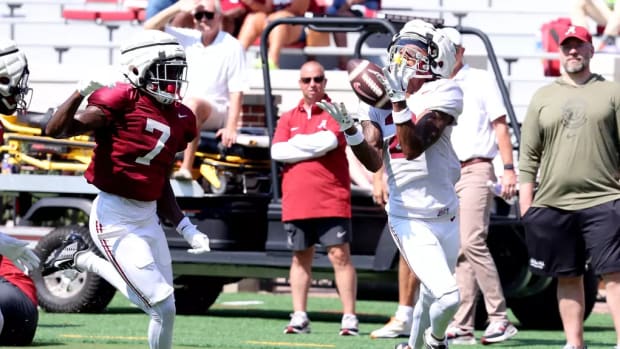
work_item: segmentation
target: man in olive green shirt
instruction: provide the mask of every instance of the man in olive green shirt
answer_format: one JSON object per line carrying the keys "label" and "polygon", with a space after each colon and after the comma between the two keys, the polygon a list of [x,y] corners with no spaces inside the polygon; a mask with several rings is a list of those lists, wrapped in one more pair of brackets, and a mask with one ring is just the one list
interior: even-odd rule
{"label": "man in olive green shirt", "polygon": [[[601,76],[590,71],[589,64],[594,52],[591,37],[586,28],[572,25],[566,32],[560,34],[560,58],[564,71],[563,76],[551,84],[538,90],[533,97],[523,124],[519,166],[520,188],[520,203],[532,272],[558,278],[557,297],[567,343],[565,349],[586,349],[583,338],[584,297],[583,276],[587,260],[592,270],[603,278],[617,336],[620,332],[620,200],[620,184],[619,180],[620,154],[620,84],[607,81]],[[533,191],[538,177],[539,184],[535,196]]]}

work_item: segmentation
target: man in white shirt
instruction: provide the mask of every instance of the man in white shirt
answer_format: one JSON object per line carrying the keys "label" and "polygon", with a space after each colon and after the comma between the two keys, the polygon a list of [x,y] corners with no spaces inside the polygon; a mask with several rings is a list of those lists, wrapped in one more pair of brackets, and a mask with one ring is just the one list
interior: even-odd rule
{"label": "man in white shirt", "polygon": [[[246,67],[244,50],[236,38],[221,30],[222,16],[214,0],[180,0],[157,14],[145,22],[144,29],[160,29],[175,36],[186,51],[188,67],[188,87],[183,102],[195,113],[198,130],[217,130],[217,136],[221,138],[221,143],[229,148],[236,140],[238,123],[241,115],[243,92],[247,85],[245,74]],[[175,179],[191,179],[194,160],[199,140],[199,136],[185,148],[183,161],[179,170],[172,175]],[[193,14],[194,28],[173,27],[168,24],[173,17],[184,12]]]}

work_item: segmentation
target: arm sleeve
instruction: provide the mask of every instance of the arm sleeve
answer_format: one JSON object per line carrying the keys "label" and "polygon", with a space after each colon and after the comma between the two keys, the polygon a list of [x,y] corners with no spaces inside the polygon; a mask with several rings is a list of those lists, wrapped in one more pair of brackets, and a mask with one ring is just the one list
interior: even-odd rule
{"label": "arm sleeve", "polygon": [[535,94],[532,98],[527,110],[526,116],[523,122],[521,130],[521,141],[519,153],[519,183],[535,183],[540,161],[542,146],[542,136],[539,124],[539,117],[540,109],[538,101],[540,99],[539,94]]}
{"label": "arm sleeve", "polygon": [[320,131],[313,134],[299,134],[293,137],[288,142],[282,142],[274,143],[271,148],[271,157],[275,160],[287,163],[293,163],[322,156],[329,151],[336,148],[338,144],[337,136],[332,131]]}
{"label": "arm sleeve", "polygon": [[485,105],[486,113],[488,117],[490,122],[492,122],[501,117],[507,114],[501,94],[498,87],[497,82],[491,74],[490,72],[482,71],[485,73],[482,81],[486,86],[485,90],[488,92],[485,99]]}
{"label": "arm sleeve", "polygon": [[229,92],[244,92],[247,88],[248,84],[247,77],[248,75],[246,70],[245,53],[240,43],[235,39],[231,37],[230,39],[235,41],[230,45],[232,50],[228,68],[228,88]]}

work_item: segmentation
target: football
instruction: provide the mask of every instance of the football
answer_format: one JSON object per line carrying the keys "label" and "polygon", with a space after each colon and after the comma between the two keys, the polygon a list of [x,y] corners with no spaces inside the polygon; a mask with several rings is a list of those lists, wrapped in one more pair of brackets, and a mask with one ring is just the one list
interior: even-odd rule
{"label": "football", "polygon": [[383,86],[375,74],[382,74],[381,68],[376,64],[364,59],[352,59],[347,64],[347,70],[350,84],[354,92],[360,100],[367,104],[382,109],[391,109],[392,105],[388,96]]}

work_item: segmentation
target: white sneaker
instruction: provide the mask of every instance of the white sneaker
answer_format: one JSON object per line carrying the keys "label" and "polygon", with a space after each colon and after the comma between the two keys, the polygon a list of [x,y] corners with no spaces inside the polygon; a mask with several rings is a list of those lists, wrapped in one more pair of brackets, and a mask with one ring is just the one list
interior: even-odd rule
{"label": "white sneaker", "polygon": [[425,348],[428,349],[448,349],[448,343],[446,337],[442,340],[438,340],[432,336],[431,328],[430,327],[425,330],[424,335],[424,340]]}
{"label": "white sneaker", "polygon": [[381,338],[386,338],[409,337],[411,330],[411,323],[404,322],[393,317],[381,328],[373,331],[372,331],[370,335],[372,339]]}
{"label": "white sneaker", "polygon": [[359,334],[358,328],[359,322],[356,316],[355,315],[347,314],[348,315],[343,315],[341,323],[341,328],[339,334],[339,335],[344,336],[358,336]]}
{"label": "white sneaker", "polygon": [[455,326],[449,326],[446,332],[446,338],[449,344],[470,345],[475,345],[476,341],[475,336],[472,330],[468,330]]}
{"label": "white sneaker", "polygon": [[291,319],[289,323],[284,330],[284,334],[303,334],[311,332],[310,326],[310,322],[307,315],[302,315],[293,313],[291,315]]}
{"label": "white sneaker", "polygon": [[517,334],[518,330],[507,320],[501,321],[495,321],[490,323],[486,329],[481,339],[481,343],[484,345],[494,343],[502,342],[512,337]]}

